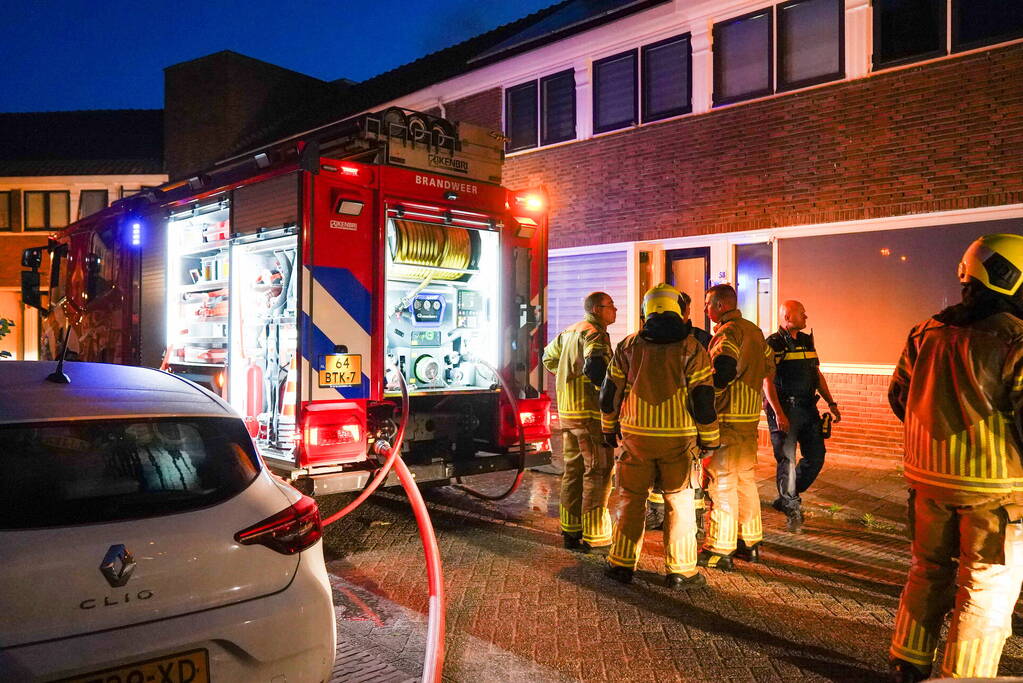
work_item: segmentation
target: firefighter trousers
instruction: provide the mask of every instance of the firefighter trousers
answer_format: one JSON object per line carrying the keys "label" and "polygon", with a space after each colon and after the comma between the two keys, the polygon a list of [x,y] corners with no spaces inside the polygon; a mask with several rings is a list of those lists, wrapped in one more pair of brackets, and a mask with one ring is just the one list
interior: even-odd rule
{"label": "firefighter trousers", "polygon": [[755,479],[755,467],[757,459],[757,442],[756,423],[738,425],[731,423],[721,423],[720,447],[705,461],[709,479],[708,490],[710,515],[703,548],[719,555],[730,555],[737,549],[737,540],[742,539],[747,547],[762,541],[763,537],[759,496]]}
{"label": "firefighter trousers", "polygon": [[691,461],[697,454],[695,437],[656,437],[625,434],[622,441],[623,449],[617,468],[617,497],[614,532],[608,561],[613,565],[636,569],[644,538],[646,501],[654,482],[659,482],[664,500],[665,514],[663,527],[666,572],[690,576],[696,573],[697,548],[694,492],[690,485]]}
{"label": "firefighter trousers", "polygon": [[607,546],[611,541],[611,523],[608,505],[613,465],[613,450],[604,446],[599,419],[563,420],[562,426],[564,473],[562,478],[560,504],[561,532],[572,535],[581,534],[582,540],[594,547]]}
{"label": "firefighter trousers", "polygon": [[952,610],[951,623],[938,676],[951,678],[996,676],[1004,642],[1011,633],[1011,618],[1023,581],[1023,526],[1018,519],[1012,523],[1001,499],[964,507],[910,490],[909,531],[912,537],[912,559],[907,581],[901,596],[890,653],[894,657],[909,662],[929,672],[935,659],[938,637],[946,614]]}

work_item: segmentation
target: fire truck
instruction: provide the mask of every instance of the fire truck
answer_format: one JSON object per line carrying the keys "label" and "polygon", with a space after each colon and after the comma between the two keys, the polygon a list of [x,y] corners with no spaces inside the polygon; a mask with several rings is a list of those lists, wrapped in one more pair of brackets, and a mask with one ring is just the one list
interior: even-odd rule
{"label": "fire truck", "polygon": [[[363,489],[394,436],[400,415],[407,416],[402,457],[419,481],[450,481],[468,475],[542,465],[550,462],[550,408],[539,362],[544,332],[541,310],[546,279],[546,199],[541,190],[510,191],[500,186],[504,138],[483,128],[397,108],[356,117],[219,162],[205,172],[123,199],[51,236],[48,245],[23,252],[22,300],[42,310],[40,357],[49,360],[65,350],[69,359],[156,366],[194,381],[227,399],[243,418],[266,463],[305,492],[321,494]],[[49,261],[49,290],[41,288],[43,261]]]}

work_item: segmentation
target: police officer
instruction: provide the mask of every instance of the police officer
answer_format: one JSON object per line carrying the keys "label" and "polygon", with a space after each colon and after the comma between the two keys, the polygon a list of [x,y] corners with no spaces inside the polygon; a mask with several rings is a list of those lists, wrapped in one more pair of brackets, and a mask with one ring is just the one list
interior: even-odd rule
{"label": "police officer", "polygon": [[[655,486],[648,499],[645,526],[646,530],[654,530],[662,528],[664,517],[664,501],[660,486]],[[694,475],[698,480],[693,483],[694,491],[698,530],[701,526],[701,520],[705,504],[702,470],[698,461],[694,465]],[[692,325],[690,334],[706,349],[709,345],[712,336],[702,328]],[[691,297],[685,292],[679,291],[680,297],[683,307],[683,320],[690,323]]]}
{"label": "police officer", "polygon": [[[765,406],[774,454],[777,463],[776,478],[778,497],[773,503],[774,508],[785,513],[787,518],[786,529],[793,533],[800,533],[803,520],[800,494],[810,487],[824,464],[825,448],[821,417],[817,410],[818,393],[824,398],[835,423],[841,421],[841,413],[819,368],[819,361],[812,336],[801,332],[806,328],[808,316],[802,303],[789,299],[781,305],[779,312],[781,323],[779,330],[768,337],[767,342],[771,348],[776,369],[773,382],[765,382],[766,401]],[[796,458],[797,443],[802,456],[797,465]]]}
{"label": "police officer", "polygon": [[665,501],[664,542],[667,586],[680,589],[703,585],[707,581],[696,569],[697,548],[693,490],[690,484],[691,465],[700,445],[713,448],[718,442],[718,429],[713,402],[709,355],[691,335],[691,326],[683,320],[679,291],[663,283],[649,290],[644,298],[644,322],[642,330],[625,338],[617,347],[600,394],[602,425],[606,444],[615,445],[620,432],[624,448],[618,464],[616,517],[611,549],[608,555],[608,575],[624,584],[630,581],[640,556],[644,532],[644,507],[654,481],[660,484]]}
{"label": "police officer", "polygon": [[759,496],[755,479],[757,452],[757,430],[762,402],[762,388],[765,377],[773,376],[774,366],[770,358],[770,350],[759,327],[743,317],[738,309],[736,292],[730,284],[719,284],[707,290],[705,310],[716,325],[710,346],[717,411],[721,432],[721,446],[707,459],[708,493],[711,500],[709,522],[699,560],[699,565],[727,570],[732,568],[732,556],[737,550],[740,558],[756,562],[760,560],[760,547],[763,537]]}
{"label": "police officer", "polygon": [[952,618],[938,676],[976,678],[996,676],[1004,641],[1011,633],[1011,617],[1023,580],[1023,298],[1023,235],[993,234],[974,241],[965,252],[957,273],[963,286],[962,301],[912,328],[888,390],[890,405],[905,427],[905,475],[910,486],[909,527],[912,538],[912,562],[899,606],[890,650],[893,682],[919,681],[929,676],[944,618],[951,608]]}
{"label": "police officer", "polygon": [[600,291],[589,294],[584,301],[585,319],[572,325],[555,337],[544,350],[543,365],[555,375],[558,410],[563,442],[564,472],[562,478],[560,502],[560,521],[565,548],[587,552],[593,548],[609,546],[611,539],[611,525],[608,507],[614,453],[602,443],[598,395],[612,353],[607,327],[615,322],[617,310],[610,295]]}

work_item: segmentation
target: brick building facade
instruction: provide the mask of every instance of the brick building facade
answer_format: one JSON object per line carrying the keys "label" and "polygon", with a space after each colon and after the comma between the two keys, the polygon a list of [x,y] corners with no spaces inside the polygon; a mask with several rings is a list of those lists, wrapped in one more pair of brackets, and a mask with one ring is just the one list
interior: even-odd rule
{"label": "brick building facade", "polygon": [[[1023,47],[1020,18],[1002,34],[966,44],[964,26],[936,30],[942,50],[905,55],[880,30],[888,2],[847,0],[838,4],[836,52],[841,69],[805,87],[783,88],[780,58],[764,92],[724,99],[723,65],[729,25],[766,15],[775,57],[793,40],[781,34],[784,11],[825,5],[830,0],[796,0],[773,6],[764,2],[675,2],[651,7],[588,31],[547,42],[386,103],[432,111],[505,131],[516,149],[515,94],[538,82],[537,124],[523,150],[509,152],[503,183],[512,188],[543,186],[550,195],[551,284],[547,304],[552,327],[577,315],[578,294],[589,289],[611,289],[620,306],[618,336],[638,327],[639,298],[647,285],[666,279],[682,286],[692,275],[686,262],[702,258],[706,272],[695,279],[697,288],[726,280],[737,285],[744,314],[768,332],[777,328],[777,303],[793,297],[806,303],[830,386],[845,416],[829,444],[834,452],[881,457],[901,456],[901,427],[886,405],[887,384],[906,332],[913,323],[958,300],[954,266],[968,242],[983,232],[1023,232]],[[676,37],[688,46],[689,100],[683,113],[643,122],[645,51]],[[635,120],[601,133],[601,67],[632,55]],[[574,84],[573,123],[564,138],[544,145],[545,127],[559,124],[544,108],[544,84],[561,77]],[[961,18],[960,0],[948,0],[944,9]],[[612,283],[616,271],[624,275],[621,286]]]}

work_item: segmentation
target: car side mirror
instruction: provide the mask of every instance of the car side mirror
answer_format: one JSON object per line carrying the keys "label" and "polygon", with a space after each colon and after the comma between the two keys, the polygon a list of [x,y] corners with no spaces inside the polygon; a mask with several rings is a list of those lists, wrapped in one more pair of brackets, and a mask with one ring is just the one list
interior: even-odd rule
{"label": "car side mirror", "polygon": [[40,288],[40,274],[38,270],[21,271],[21,297],[24,304],[41,310],[43,309]]}
{"label": "car side mirror", "polygon": [[85,288],[86,296],[89,301],[93,300],[98,294],[100,282],[100,274],[102,266],[102,258],[94,252],[89,252],[85,258],[85,265],[86,277]]}

